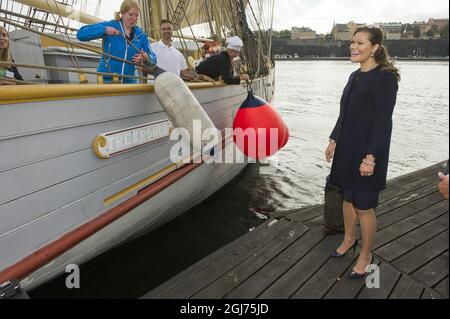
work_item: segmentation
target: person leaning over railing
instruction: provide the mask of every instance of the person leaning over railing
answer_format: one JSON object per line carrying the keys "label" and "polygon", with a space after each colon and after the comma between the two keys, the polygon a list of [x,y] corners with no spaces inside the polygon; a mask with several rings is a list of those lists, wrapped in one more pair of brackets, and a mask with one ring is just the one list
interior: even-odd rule
{"label": "person leaning over railing", "polygon": [[[140,12],[140,8],[137,0],[124,0],[119,11],[115,14],[115,20],[103,22],[82,27],[77,34],[77,38],[81,41],[88,41],[96,39],[103,38],[103,51],[108,54],[113,56],[137,63],[141,63],[148,62],[152,64],[157,64],[156,54],[152,51],[147,34],[137,25]],[[135,75],[135,65],[130,64],[103,56],[100,61],[98,72],[113,73],[120,75],[127,75],[131,76]],[[136,83],[137,79],[127,78],[122,78],[122,83]],[[110,82],[113,80],[108,76],[104,76],[104,82]]]}
{"label": "person leaning over railing", "polygon": [[[22,81],[23,79],[16,66],[12,66],[14,67],[4,66],[0,65],[0,85],[14,85],[17,83],[13,81],[8,81],[8,79]],[[11,55],[10,48],[9,34],[6,29],[2,26],[0,26],[0,61],[7,62],[14,62]]]}
{"label": "person leaning over railing", "polygon": [[249,81],[249,75],[245,74],[235,77],[233,74],[233,68],[232,61],[240,55],[240,52],[243,47],[243,42],[239,37],[235,36],[228,39],[228,46],[226,51],[220,53],[210,57],[199,64],[196,69],[197,73],[205,75],[213,79],[218,79],[220,76],[226,84],[240,84],[241,81]]}

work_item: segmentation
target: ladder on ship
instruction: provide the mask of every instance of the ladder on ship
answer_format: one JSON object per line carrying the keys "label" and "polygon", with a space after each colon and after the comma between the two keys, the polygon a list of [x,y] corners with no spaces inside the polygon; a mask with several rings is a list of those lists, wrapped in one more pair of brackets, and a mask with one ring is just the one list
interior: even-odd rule
{"label": "ladder on ship", "polygon": [[185,9],[188,5],[190,1],[191,0],[179,0],[179,1],[175,10],[172,17],[172,22],[174,26],[175,30],[179,30],[183,17],[185,13]]}

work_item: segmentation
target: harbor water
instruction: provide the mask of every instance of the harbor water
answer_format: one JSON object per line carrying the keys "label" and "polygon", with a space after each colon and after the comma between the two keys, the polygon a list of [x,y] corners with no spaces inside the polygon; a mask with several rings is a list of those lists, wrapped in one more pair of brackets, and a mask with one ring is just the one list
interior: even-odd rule
{"label": "harbor water", "polygon": [[[171,222],[135,240],[106,253],[81,266],[81,288],[69,290],[65,284],[66,276],[62,276],[31,292],[31,298],[138,298],[206,256],[249,231],[263,222],[265,212],[295,209],[323,203],[325,177],[329,174],[330,166],[324,159],[324,152],[328,142],[328,137],[337,119],[341,94],[350,74],[358,66],[344,61],[286,61],[277,63],[276,94],[272,104],[278,108],[290,130],[290,142],[278,155],[278,171],[274,174],[261,174],[258,165],[249,165],[244,172],[221,190],[205,201]],[[398,62],[402,77],[395,112],[389,172],[389,178],[400,176],[435,164],[449,158],[449,62]]]}

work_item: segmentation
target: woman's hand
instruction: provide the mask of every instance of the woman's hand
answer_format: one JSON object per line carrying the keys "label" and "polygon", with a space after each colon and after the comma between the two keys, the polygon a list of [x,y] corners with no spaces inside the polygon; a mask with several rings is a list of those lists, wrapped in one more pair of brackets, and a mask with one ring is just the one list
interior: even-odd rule
{"label": "woman's hand", "polygon": [[363,160],[363,161],[360,166],[360,172],[361,176],[365,177],[369,177],[373,175],[374,174],[375,166],[375,160],[373,156],[369,155]]}
{"label": "woman's hand", "polygon": [[150,60],[147,53],[143,50],[141,49],[140,53],[139,53],[135,55],[134,56],[132,60],[135,63],[143,63],[145,61],[149,62]]}
{"label": "woman's hand", "polygon": [[107,26],[105,32],[105,34],[112,36],[116,36],[120,35],[120,31],[113,27],[111,27]]}
{"label": "woman's hand", "polygon": [[336,147],[336,145],[335,141],[330,141],[330,142],[325,152],[326,161],[329,163],[330,163],[334,156],[335,151]]}

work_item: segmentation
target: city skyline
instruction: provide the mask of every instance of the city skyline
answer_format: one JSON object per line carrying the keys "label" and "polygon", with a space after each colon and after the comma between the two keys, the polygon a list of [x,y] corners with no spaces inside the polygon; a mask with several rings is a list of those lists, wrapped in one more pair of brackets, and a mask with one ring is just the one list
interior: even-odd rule
{"label": "city skyline", "polygon": [[[372,24],[374,23],[393,22],[412,23],[416,21],[426,21],[430,18],[449,18],[449,4],[447,0],[379,0],[376,2],[367,0],[363,1],[345,0],[276,0],[275,5],[274,22],[273,29],[279,31],[288,29],[289,30],[293,27],[307,26],[321,34],[330,33],[334,22],[339,23],[346,23],[350,21]],[[108,0],[107,5],[103,4],[100,13],[100,18],[108,20],[112,19],[114,11],[118,11],[123,0]],[[90,13],[95,9],[94,4],[91,4]]]}
{"label": "city skyline", "polygon": [[276,7],[274,21],[274,30],[284,30],[296,27],[306,26],[320,33],[330,33],[334,22],[339,23],[347,23],[351,21],[370,24],[388,22],[394,22],[411,23],[415,21],[426,21],[430,18],[448,18],[449,4],[447,0],[414,0],[410,1],[400,0],[357,1],[331,0],[303,0],[299,1],[289,0],[276,2]]}

